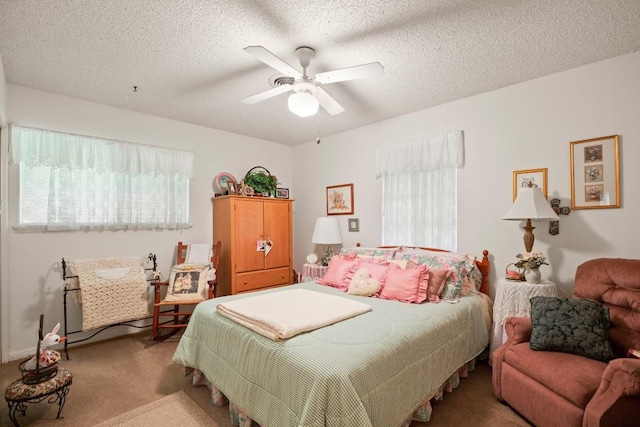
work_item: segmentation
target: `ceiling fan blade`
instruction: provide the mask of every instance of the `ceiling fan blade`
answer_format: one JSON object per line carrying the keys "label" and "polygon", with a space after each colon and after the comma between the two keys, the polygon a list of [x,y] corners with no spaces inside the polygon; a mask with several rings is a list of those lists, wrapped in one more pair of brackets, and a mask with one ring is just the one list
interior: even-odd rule
{"label": "ceiling fan blade", "polygon": [[384,74],[384,68],[378,61],[373,63],[366,64],[325,72],[316,74],[313,80],[318,83],[327,84],[350,80],[377,76]]}
{"label": "ceiling fan blade", "polygon": [[324,90],[318,87],[315,91],[316,98],[318,99],[319,103],[328,113],[332,115],[336,115],[341,113],[345,111],[343,107],[336,101]]}
{"label": "ceiling fan blade", "polygon": [[293,89],[293,85],[287,84],[286,85],[282,85],[246,98],[240,100],[244,103],[249,104],[254,104],[261,101],[274,97],[280,94],[285,93]]}
{"label": "ceiling fan blade", "polygon": [[301,73],[261,46],[249,46],[244,48],[245,51],[264,63],[269,66],[289,77],[293,77],[296,79],[302,78],[302,73]]}

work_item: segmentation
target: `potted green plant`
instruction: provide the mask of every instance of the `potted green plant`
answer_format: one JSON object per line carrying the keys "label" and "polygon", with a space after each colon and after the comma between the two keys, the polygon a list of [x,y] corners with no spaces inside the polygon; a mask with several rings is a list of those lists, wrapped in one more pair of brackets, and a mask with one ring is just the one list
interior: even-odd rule
{"label": "potted green plant", "polygon": [[278,183],[277,177],[270,174],[268,170],[260,166],[257,166],[248,171],[244,178],[244,184],[253,188],[255,192],[263,194],[261,195],[271,196],[275,195],[275,191],[277,187]]}

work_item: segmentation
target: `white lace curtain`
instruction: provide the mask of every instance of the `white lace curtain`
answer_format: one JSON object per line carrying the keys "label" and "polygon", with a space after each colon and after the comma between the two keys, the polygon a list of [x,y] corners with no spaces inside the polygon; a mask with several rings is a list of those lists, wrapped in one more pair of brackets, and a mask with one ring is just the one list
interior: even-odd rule
{"label": "white lace curtain", "polygon": [[404,143],[379,148],[376,153],[376,176],[382,180],[382,245],[401,245],[434,247],[456,251],[457,239],[457,180],[456,169],[464,167],[463,131],[455,131],[448,133],[424,137]]}
{"label": "white lace curtain", "polygon": [[62,230],[89,229],[177,229],[189,227],[189,181],[193,173],[193,153],[183,151],[18,126],[13,123],[10,127],[10,162],[20,165],[20,208],[18,228],[29,229]]}

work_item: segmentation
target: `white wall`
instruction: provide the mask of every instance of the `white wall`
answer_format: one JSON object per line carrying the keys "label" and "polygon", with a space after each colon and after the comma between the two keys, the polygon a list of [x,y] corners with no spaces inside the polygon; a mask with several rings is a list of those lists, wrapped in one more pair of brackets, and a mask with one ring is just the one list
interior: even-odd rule
{"label": "white wall", "polygon": [[[3,360],[19,358],[34,351],[39,313],[45,313],[48,328],[63,318],[60,273],[54,269],[62,256],[72,259],[82,257],[156,253],[165,275],[170,267],[176,241],[209,241],[212,232],[211,209],[211,180],[220,171],[229,171],[239,179],[254,165],[265,166],[278,177],[294,199],[294,265],[300,271],[307,253],[316,249],[310,242],[315,218],[325,215],[325,186],[348,183],[355,183],[355,217],[360,218],[360,233],[347,232],[347,216],[340,217],[345,247],[359,242],[369,246],[380,244],[380,186],[374,175],[375,147],[460,128],[465,132],[466,165],[459,173],[459,217],[458,250],[478,254],[488,248],[493,264],[490,278],[492,285],[523,248],[521,228],[515,222],[499,220],[512,204],[512,171],[548,167],[549,195],[562,198],[564,207],[570,203],[569,141],[620,134],[621,154],[621,209],[579,210],[560,220],[560,235],[550,236],[544,223],[537,224],[535,248],[548,254],[551,265],[543,267],[543,276],[558,283],[561,295],[571,294],[576,265],[596,256],[639,258],[637,247],[640,234],[636,219],[640,210],[639,190],[640,172],[634,165],[640,158],[640,53],[635,53],[388,120],[330,137],[323,137],[319,145],[314,141],[291,148],[286,146],[11,85],[7,85],[8,120],[18,124],[194,151],[196,159],[191,208],[193,228],[185,232],[153,231],[54,233],[18,233],[7,229],[8,262],[3,266],[2,296],[9,294],[1,318],[9,320],[2,327],[4,344]],[[9,225],[15,224],[17,205],[17,174],[14,166],[10,167],[6,201]],[[80,319],[76,309],[72,320]]]}
{"label": "white wall", "polygon": [[[417,137],[455,130],[463,130],[465,136],[466,166],[458,172],[459,191],[458,206],[458,251],[480,255],[485,248],[490,251],[493,264],[490,279],[493,287],[509,263],[514,262],[516,254],[524,251],[521,223],[500,220],[512,204],[512,171],[548,167],[548,196],[561,198],[563,206],[570,206],[570,175],[569,142],[615,134],[620,135],[620,159],[621,209],[576,210],[560,219],[560,235],[553,236],[548,233],[548,224],[534,222],[536,239],[534,249],[542,251],[549,256],[550,266],[542,266],[543,277],[556,282],[562,295],[571,295],[575,268],[583,261],[597,257],[639,258],[640,229],[637,220],[640,209],[640,170],[637,166],[640,154],[640,53],[634,53],[388,120],[330,137],[324,137],[319,145],[314,141],[294,147],[294,181],[296,185],[296,215],[294,219],[295,267],[300,270],[307,253],[316,249],[310,242],[315,218],[325,215],[325,186],[354,182],[355,215],[339,217],[345,247],[360,242],[366,246],[380,245],[381,203],[380,183],[374,177],[375,149],[383,145],[398,143]],[[351,217],[360,218],[360,232],[347,232],[347,220]]]}
{"label": "white wall", "polygon": [[[6,263],[6,250],[7,246],[4,240],[4,232],[6,229],[6,216],[4,206],[0,198],[0,356],[5,354],[5,349],[8,348],[8,336],[2,334],[3,324],[8,324],[8,317],[2,308],[3,306],[3,301],[7,301],[8,297],[8,290],[1,285],[2,282],[7,280],[7,276],[4,267]],[[6,85],[3,62],[0,54],[0,153],[5,153],[4,149],[7,145],[6,141],[8,137],[6,125],[7,120],[6,93]],[[6,194],[6,167],[4,167],[4,154],[0,154],[0,196]],[[0,357],[0,360],[4,359]]]}
{"label": "white wall", "polygon": [[5,127],[8,119],[7,118],[6,91],[7,87],[5,79],[4,70],[2,59],[2,57],[0,54],[0,127]]}
{"label": "white wall", "polygon": [[[6,232],[8,250],[8,280],[2,283],[4,290],[8,290],[8,301],[2,308],[8,310],[8,324],[2,327],[3,334],[9,330],[7,355],[3,355],[3,360],[20,358],[35,351],[40,312],[45,314],[45,327],[50,330],[56,322],[63,322],[63,298],[60,272],[56,269],[62,257],[69,260],[104,256],[143,255],[153,252],[157,254],[160,269],[166,277],[173,262],[175,248],[178,241],[199,243],[211,241],[213,228],[211,201],[213,195],[212,182],[216,174],[223,171],[231,172],[239,181],[251,167],[258,165],[267,167],[294,196],[292,177],[292,148],[284,145],[115,108],[8,84],[7,99],[10,121],[21,125],[180,149],[194,152],[194,177],[191,188],[191,229],[184,231],[116,231],[19,233],[10,229]],[[7,206],[9,226],[17,224],[18,180],[17,166],[9,165]],[[70,323],[77,327],[81,325],[79,309],[72,304]],[[110,334],[121,334],[123,328],[118,327]],[[104,333],[95,338],[102,339],[110,335]]]}

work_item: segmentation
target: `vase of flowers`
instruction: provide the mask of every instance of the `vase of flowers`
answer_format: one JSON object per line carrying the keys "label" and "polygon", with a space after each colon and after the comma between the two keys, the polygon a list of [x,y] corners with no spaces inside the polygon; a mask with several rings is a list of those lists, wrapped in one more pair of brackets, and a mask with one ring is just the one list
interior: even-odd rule
{"label": "vase of flowers", "polygon": [[541,279],[540,266],[547,265],[546,258],[540,251],[534,251],[536,252],[525,253],[517,255],[518,261],[514,264],[519,268],[524,269],[524,278],[529,283],[535,284],[540,283]]}
{"label": "vase of flowers", "polygon": [[541,279],[541,273],[539,269],[540,268],[528,268],[530,269],[525,269],[524,275],[526,283],[536,284],[540,283]]}

